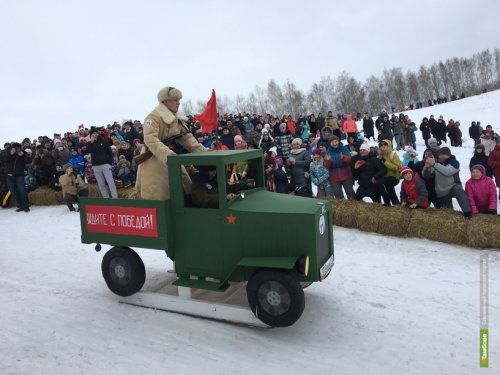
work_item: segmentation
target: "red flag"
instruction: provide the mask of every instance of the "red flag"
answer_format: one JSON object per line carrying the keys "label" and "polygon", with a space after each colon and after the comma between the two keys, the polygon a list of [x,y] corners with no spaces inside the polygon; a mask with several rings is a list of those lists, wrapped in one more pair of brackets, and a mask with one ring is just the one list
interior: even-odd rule
{"label": "red flag", "polygon": [[217,128],[217,114],[216,95],[214,89],[213,91],[204,111],[200,114],[194,116],[194,119],[200,121],[202,132],[208,132],[215,131]]}

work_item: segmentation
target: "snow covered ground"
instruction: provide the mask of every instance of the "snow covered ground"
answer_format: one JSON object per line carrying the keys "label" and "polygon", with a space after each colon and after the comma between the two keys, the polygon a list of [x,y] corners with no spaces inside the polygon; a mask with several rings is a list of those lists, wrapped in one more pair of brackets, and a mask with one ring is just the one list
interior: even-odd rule
{"label": "snow covered ground", "polygon": [[[494,250],[484,251],[423,240],[394,238],[334,227],[336,264],[329,278],[306,289],[306,309],[299,321],[291,327],[282,329],[254,329],[121,304],[107,288],[101,274],[100,265],[104,252],[96,253],[91,245],[81,245],[79,217],[62,206],[50,207],[34,207],[29,214],[17,213],[10,209],[0,211],[0,232],[3,238],[0,255],[0,374],[277,374],[451,374],[500,373],[500,253]],[[446,104],[407,112],[418,125],[423,117],[432,114],[461,121],[465,139],[471,120],[478,120],[500,131],[500,91]],[[482,253],[489,256],[489,303],[490,369],[479,369],[479,258]],[[150,278],[163,273],[172,266],[161,251],[138,249]],[[461,173],[463,183],[469,178],[468,165],[474,145],[468,138],[463,147],[451,149],[463,166]],[[419,138],[417,150],[422,154],[423,144]]]}
{"label": "snow covered ground", "polygon": [[[121,304],[107,288],[100,272],[100,264],[104,251],[96,253],[91,245],[80,244],[79,215],[60,207],[36,207],[28,214],[4,210],[0,212],[0,224],[4,240],[0,254],[0,293],[2,300],[0,311],[0,374],[274,374],[278,373],[301,374],[479,374],[479,254],[489,254],[490,287],[489,291],[490,369],[480,373],[498,373],[500,356],[498,341],[500,329],[500,253],[447,245],[424,240],[394,238],[334,227],[336,264],[329,278],[306,289],[306,310],[296,324],[286,329],[254,329]],[[161,251],[138,249],[150,278],[172,266]]]}

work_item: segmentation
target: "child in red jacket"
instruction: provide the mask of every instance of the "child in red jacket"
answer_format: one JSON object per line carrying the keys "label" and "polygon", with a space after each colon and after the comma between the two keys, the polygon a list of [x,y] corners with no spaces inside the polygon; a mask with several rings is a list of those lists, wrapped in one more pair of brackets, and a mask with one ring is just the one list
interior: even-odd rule
{"label": "child in red jacket", "polygon": [[417,208],[429,208],[428,193],[424,182],[416,172],[415,175],[411,168],[403,167],[400,172],[400,175],[403,179],[400,196],[401,204],[402,206],[406,206],[412,209]]}

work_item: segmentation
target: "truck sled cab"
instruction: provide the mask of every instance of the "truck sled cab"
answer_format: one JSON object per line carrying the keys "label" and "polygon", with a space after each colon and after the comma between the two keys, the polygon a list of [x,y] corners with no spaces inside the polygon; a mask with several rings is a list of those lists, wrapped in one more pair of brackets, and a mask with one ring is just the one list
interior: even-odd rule
{"label": "truck sled cab", "polygon": [[[81,199],[82,242],[87,243],[108,244],[114,246],[103,257],[102,271],[109,288],[118,295],[129,296],[139,291],[145,283],[145,267],[131,246],[163,250],[175,263],[176,280],[172,284],[180,288],[201,289],[224,293],[232,284],[246,282],[248,305],[259,320],[270,326],[290,326],[301,316],[304,308],[304,297],[302,286],[325,279],[333,266],[332,204],[328,201],[269,192],[265,188],[263,159],[261,150],[217,151],[170,156],[168,161],[171,198],[166,201],[91,198]],[[208,207],[197,207],[198,198],[185,193],[182,183],[186,181],[186,171],[191,171],[192,177],[196,181],[196,171],[216,170],[216,181],[209,186],[218,197],[218,202]],[[235,165],[245,165],[246,176],[231,175]],[[232,193],[234,198],[227,201],[227,193]]]}

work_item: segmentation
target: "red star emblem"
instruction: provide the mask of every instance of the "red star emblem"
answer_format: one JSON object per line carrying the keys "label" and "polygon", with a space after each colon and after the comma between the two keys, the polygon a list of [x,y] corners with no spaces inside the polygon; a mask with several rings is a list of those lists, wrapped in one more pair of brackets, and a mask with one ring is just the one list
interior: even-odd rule
{"label": "red star emblem", "polygon": [[235,224],[236,219],[236,215],[235,217],[232,213],[230,215],[226,217],[227,220],[227,224]]}

